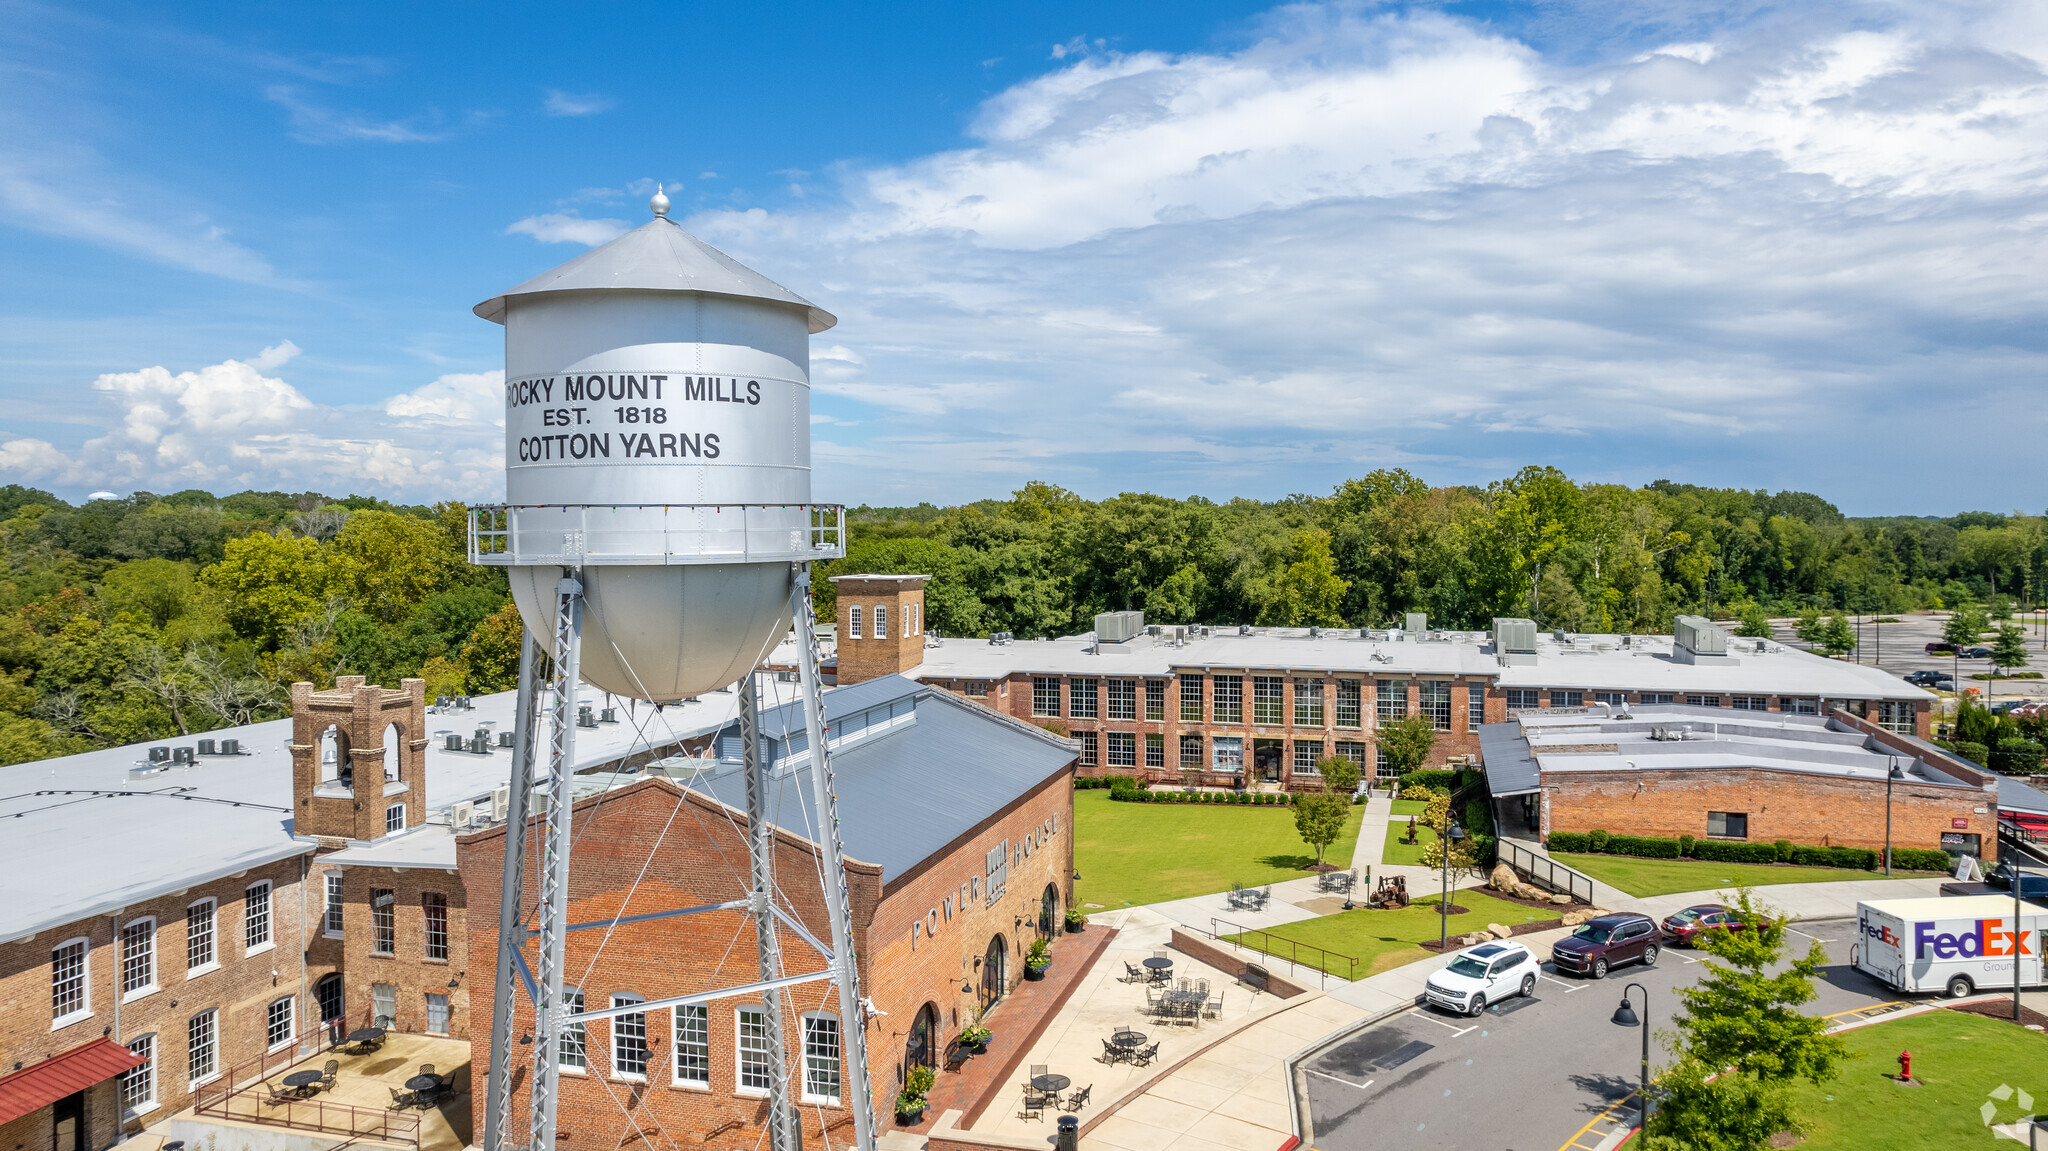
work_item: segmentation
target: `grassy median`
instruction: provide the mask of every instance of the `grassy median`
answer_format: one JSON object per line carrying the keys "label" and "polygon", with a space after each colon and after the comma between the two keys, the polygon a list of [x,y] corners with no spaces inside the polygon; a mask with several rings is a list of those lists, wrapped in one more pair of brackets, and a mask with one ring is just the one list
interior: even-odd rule
{"label": "grassy median", "polygon": [[[1302,868],[1314,862],[1314,851],[1298,837],[1292,807],[1112,802],[1106,789],[1075,792],[1075,866],[1082,878],[1075,882],[1075,901],[1085,912],[1092,903],[1107,909],[1228,891],[1234,883],[1255,887],[1308,875]],[[1364,807],[1352,806],[1343,832],[1325,854],[1326,863],[1348,869]]]}
{"label": "grassy median", "polygon": [[[1285,924],[1266,932],[1251,932],[1224,938],[1279,956],[1347,978],[1358,978],[1439,955],[1418,946],[1422,941],[1439,939],[1438,894],[1432,893],[1417,899],[1409,908],[1394,910],[1358,909]],[[1449,917],[1449,935],[1484,930],[1492,922],[1512,927],[1533,920],[1556,918],[1563,909],[1548,911],[1499,900],[1477,889],[1454,890],[1451,905],[1467,909]],[[1356,966],[1322,952],[1361,959]],[[1299,951],[1288,947],[1289,942],[1307,945]]]}
{"label": "grassy median", "polygon": [[[1733,863],[1685,859],[1652,859],[1603,854],[1552,852],[1553,859],[1637,898],[1692,892],[1708,893],[1731,889],[1738,884],[1757,886],[1798,883],[1853,882],[1886,878],[1882,871],[1770,864]],[[1894,870],[1892,878],[1937,878],[1941,873]]]}

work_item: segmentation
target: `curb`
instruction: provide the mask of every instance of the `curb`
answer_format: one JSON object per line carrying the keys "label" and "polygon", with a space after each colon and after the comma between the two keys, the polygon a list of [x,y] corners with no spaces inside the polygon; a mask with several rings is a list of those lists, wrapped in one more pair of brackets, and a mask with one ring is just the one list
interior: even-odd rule
{"label": "curb", "polygon": [[1344,1041],[1353,1035],[1421,1005],[1421,998],[1417,997],[1414,1001],[1386,1008],[1344,1026],[1290,1055],[1283,1062],[1290,1110],[1297,1139],[1303,1144],[1314,1145],[1312,1116],[1307,1111],[1305,1087],[1301,1063],[1328,1048]]}

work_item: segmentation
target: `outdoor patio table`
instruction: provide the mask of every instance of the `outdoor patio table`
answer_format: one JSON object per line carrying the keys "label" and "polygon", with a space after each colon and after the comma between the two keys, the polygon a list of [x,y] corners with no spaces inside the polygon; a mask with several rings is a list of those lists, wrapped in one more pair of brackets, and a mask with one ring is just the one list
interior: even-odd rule
{"label": "outdoor patio table", "polygon": [[1134,1048],[1142,1046],[1146,1041],[1146,1034],[1125,1028],[1113,1033],[1111,1041],[1115,1046],[1126,1048]]}
{"label": "outdoor patio table", "polygon": [[384,1038],[385,1032],[383,1028],[375,1027],[369,1027],[356,1030],[350,1033],[347,1038],[350,1043],[357,1044],[372,1043],[380,1041]]}
{"label": "outdoor patio table", "polygon": [[1049,1074],[1035,1077],[1030,1080],[1031,1087],[1037,1091],[1047,1093],[1063,1091],[1067,1089],[1071,1083],[1070,1077],[1057,1074]]}
{"label": "outdoor patio table", "polygon": [[286,1087],[291,1088],[303,1096],[315,1093],[309,1089],[320,1083],[324,1074],[316,1068],[286,1074],[281,1081]]}
{"label": "outdoor patio table", "polygon": [[417,1075],[405,1081],[404,1086],[409,1090],[417,1093],[431,1091],[439,1087],[442,1081],[438,1075]]}

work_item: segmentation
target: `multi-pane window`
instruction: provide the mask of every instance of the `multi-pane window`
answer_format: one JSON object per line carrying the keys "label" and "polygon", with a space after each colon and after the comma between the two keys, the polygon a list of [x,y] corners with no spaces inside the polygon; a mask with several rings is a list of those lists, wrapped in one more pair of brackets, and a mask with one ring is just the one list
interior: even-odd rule
{"label": "multi-pane window", "polygon": [[1748,835],[1746,813],[1711,812],[1707,812],[1707,832],[1708,836],[1746,839]]}
{"label": "multi-pane window", "polygon": [[120,1101],[125,1113],[141,1112],[156,1104],[155,1035],[139,1036],[127,1044],[128,1049],[144,1061],[117,1076]]}
{"label": "multi-pane window", "polygon": [[1296,679],[1294,683],[1294,726],[1324,727],[1325,711],[1322,679]]}
{"label": "multi-pane window", "polygon": [[1335,725],[1340,728],[1356,729],[1361,727],[1362,720],[1361,707],[1361,683],[1356,680],[1340,679],[1336,681]]}
{"label": "multi-pane window", "polygon": [[245,950],[252,951],[271,944],[271,885],[267,880],[250,886],[245,893],[244,924]]}
{"label": "multi-pane window", "polygon": [[1477,680],[1471,680],[1466,683],[1468,698],[1468,730],[1475,730],[1485,723],[1485,682]]}
{"label": "multi-pane window", "polygon": [[989,680],[967,680],[964,684],[964,695],[973,698],[986,698],[989,694]]}
{"label": "multi-pane window", "polygon": [[1452,684],[1445,680],[1423,680],[1417,684],[1419,713],[1430,720],[1436,731],[1451,731]]}
{"label": "multi-pane window", "polygon": [[1032,679],[1032,713],[1037,716],[1060,716],[1060,680],[1056,677],[1037,676]]}
{"label": "multi-pane window", "polygon": [[1749,695],[1737,695],[1730,698],[1730,705],[1733,709],[1742,710],[1764,711],[1768,710],[1768,697]]}
{"label": "multi-pane window", "polygon": [[1721,698],[1717,695],[1687,694],[1684,699],[1687,706],[1716,707],[1721,706]]}
{"label": "multi-pane window", "polygon": [[1203,739],[1199,734],[1182,734],[1179,738],[1179,767],[1186,770],[1200,770],[1204,765]]}
{"label": "multi-pane window", "polygon": [[431,960],[448,960],[449,943],[448,936],[448,910],[447,899],[444,894],[431,892],[422,894],[424,930],[424,958]]}
{"label": "multi-pane window", "polygon": [[1107,732],[1106,738],[1107,764],[1112,767],[1129,767],[1136,766],[1136,744],[1134,732]]}
{"label": "multi-pane window", "polygon": [[1577,690],[1551,689],[1549,693],[1551,708],[1574,708],[1583,706],[1584,700],[1584,692]]}
{"label": "multi-pane window", "polygon": [[886,605],[877,604],[874,609],[874,626],[873,631],[875,639],[882,640],[889,638],[888,625],[888,609]]}
{"label": "multi-pane window", "polygon": [[807,1015],[803,1017],[803,1044],[804,1060],[802,1094],[804,1102],[839,1103],[841,1088],[841,1044],[839,1020],[832,1015]]}
{"label": "multi-pane window", "polygon": [[1180,675],[1178,679],[1179,686],[1180,718],[1182,722],[1199,723],[1203,718],[1203,677],[1199,675]]}
{"label": "multi-pane window", "polygon": [[371,988],[372,1012],[372,1022],[374,1026],[390,1029],[396,1029],[397,989],[395,984],[381,983],[372,983]]}
{"label": "multi-pane window", "polygon": [[404,830],[406,823],[406,809],[403,803],[388,805],[385,815],[385,828],[387,835]]}
{"label": "multi-pane window", "polygon": [[1340,740],[1335,743],[1334,754],[1347,759],[1362,769],[1368,760],[1369,751],[1368,746],[1362,742]]}
{"label": "multi-pane window", "polygon": [[188,976],[196,969],[210,967],[217,962],[216,938],[217,904],[212,898],[193,902],[188,908],[186,919]]}
{"label": "multi-pane window", "polygon": [[1219,724],[1241,724],[1243,720],[1243,676],[1212,676],[1212,721]]}
{"label": "multi-pane window", "polygon": [[863,608],[858,605],[851,605],[849,609],[848,624],[848,639],[858,640],[863,638]]}
{"label": "multi-pane window", "polygon": [[[647,1043],[646,1016],[643,1011],[611,1017],[610,1024],[613,1074],[623,1077],[645,1078],[649,1052]],[[644,1002],[644,997],[630,993],[616,993],[611,996],[610,1004],[614,1009]]]}
{"label": "multi-pane window", "polygon": [[1385,780],[1398,779],[1401,773],[1394,769],[1384,748],[1376,748],[1376,761],[1375,774],[1378,779]]}
{"label": "multi-pane window", "polygon": [[1093,719],[1098,717],[1098,703],[1097,680],[1091,677],[1075,677],[1069,681],[1069,717]]}
{"label": "multi-pane window", "polygon": [[[1818,714],[1818,699],[1810,697],[1793,697],[1781,700],[1781,710],[1790,714],[1813,715]],[[1649,702],[1646,696],[1645,702]]]}
{"label": "multi-pane window", "polygon": [[1136,719],[1136,681],[1129,679],[1111,678],[1106,681],[1106,719],[1131,721]]}
{"label": "multi-pane window", "polygon": [[771,1058],[764,1012],[761,1008],[743,1008],[737,1011],[737,1088],[743,1092],[764,1092],[770,1089],[770,1072]]}
{"label": "multi-pane window", "polygon": [[1641,705],[1669,705],[1675,703],[1675,696],[1670,693],[1655,693],[1643,692],[1639,697]]}
{"label": "multi-pane window", "polygon": [[340,936],[344,931],[344,873],[338,868],[327,871],[325,878],[325,888],[326,900],[324,922],[324,932],[329,935]]}
{"label": "multi-pane window", "polygon": [[1403,680],[1380,680],[1377,684],[1377,718],[1382,722],[1405,718],[1407,714],[1407,682]]}
{"label": "multi-pane window", "polygon": [[1090,731],[1075,733],[1080,745],[1080,755],[1079,762],[1083,765],[1094,765],[1098,763],[1097,733]]}
{"label": "multi-pane window", "polygon": [[685,1005],[674,1009],[675,1080],[678,1084],[707,1088],[710,1084],[710,1044],[708,1026],[708,1007],[703,1005]]}
{"label": "multi-pane window", "polygon": [[1284,723],[1284,704],[1283,681],[1281,677],[1267,676],[1253,676],[1253,724],[1258,725],[1278,725]]}
{"label": "multi-pane window", "polygon": [[444,992],[426,992],[425,997],[425,1031],[430,1034],[443,1035],[449,1033],[450,1021],[450,997]]}
{"label": "multi-pane window", "polygon": [[1523,709],[1536,709],[1540,707],[1540,692],[1534,689],[1509,689],[1505,692],[1507,708],[1511,711]]}
{"label": "multi-pane window", "polygon": [[1243,750],[1243,738],[1237,737],[1216,736],[1212,744],[1212,757],[1215,770],[1234,773],[1242,771],[1244,763]]}
{"label": "multi-pane window", "polygon": [[[561,1027],[557,1059],[558,1067],[566,1070],[583,1071],[588,1069],[587,1036],[587,1025],[580,1021]],[[585,1008],[584,992],[576,988],[565,988],[562,997],[562,1010],[564,1014],[580,1014]]]}
{"label": "multi-pane window", "polygon": [[74,940],[52,949],[52,1020],[62,1020],[87,1013],[87,963],[88,943],[84,940]]}
{"label": "multi-pane window", "polygon": [[1145,738],[1145,766],[1149,768],[1165,768],[1164,735],[1159,733],[1146,733]]}
{"label": "multi-pane window", "polygon": [[121,963],[121,988],[124,996],[154,990],[156,985],[155,965],[155,919],[141,919],[123,926],[120,933]]}
{"label": "multi-pane window", "polygon": [[1165,717],[1166,680],[1148,679],[1145,683],[1145,704],[1144,719],[1148,722],[1162,722]]}
{"label": "multi-pane window", "polygon": [[395,953],[395,892],[391,889],[371,889],[372,954],[391,955]]}
{"label": "multi-pane window", "polygon": [[1297,774],[1320,775],[1318,764],[1322,758],[1323,742],[1319,740],[1294,740],[1293,772]]}
{"label": "multi-pane window", "polygon": [[[1883,727],[1896,733],[1910,735],[1915,734],[1915,709],[1911,703],[1902,701],[1880,701],[1877,706],[1876,721]],[[1763,710],[1760,706],[1755,710]]]}
{"label": "multi-pane window", "polygon": [[219,1074],[218,1055],[218,1015],[216,1010],[207,1010],[191,1017],[188,1023],[188,1080],[196,1085]]}
{"label": "multi-pane window", "polygon": [[1597,690],[1590,693],[1594,702],[1616,706],[1623,706],[1626,702],[1625,693],[1618,691],[1601,691]]}
{"label": "multi-pane window", "polygon": [[269,1005],[266,1015],[266,1039],[269,1049],[274,1050],[287,1046],[296,1039],[295,1020],[295,997],[287,996],[274,1001]]}

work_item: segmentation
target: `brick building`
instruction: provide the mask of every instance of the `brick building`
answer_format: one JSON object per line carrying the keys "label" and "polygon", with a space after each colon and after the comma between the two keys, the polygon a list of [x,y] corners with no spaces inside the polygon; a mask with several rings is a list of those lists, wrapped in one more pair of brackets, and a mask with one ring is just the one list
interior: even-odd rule
{"label": "brick building", "polygon": [[[1000,712],[1071,734],[1079,743],[1083,774],[1134,773],[1154,780],[1220,786],[1268,783],[1291,789],[1320,787],[1315,762],[1330,754],[1351,756],[1370,775],[1387,772],[1375,738],[1380,722],[1414,716],[1428,717],[1439,734],[1432,755],[1436,762],[1480,753],[1479,728],[1521,710],[1574,707],[1599,701],[1725,707],[1793,715],[1818,715],[1843,707],[1895,731],[1927,736],[1934,696],[1873,667],[1830,660],[1774,642],[1730,638],[1705,620],[1684,617],[1675,636],[1539,634],[1529,620],[1497,620],[1491,633],[1434,630],[1416,613],[1399,629],[1145,626],[1136,612],[1100,616],[1094,634],[1047,640],[926,638],[913,647],[900,636],[902,619],[920,618],[925,577],[837,576],[839,683],[895,672],[942,687]],[[877,617],[898,621],[882,641],[872,638]]]}
{"label": "brick building", "polygon": [[1481,733],[1488,786],[1502,831],[1547,840],[1551,832],[1604,830],[1613,834],[1883,849],[1889,816],[1890,845],[1996,858],[2001,786],[2026,791],[1918,739],[1888,730],[1844,710],[1822,717],[1674,705],[1593,706],[1524,712]]}
{"label": "brick building", "polygon": [[[862,992],[875,1009],[863,1021],[843,1021],[829,982],[804,983],[782,992],[784,1055],[807,1139],[827,1130],[842,1139],[853,1121],[839,1084],[845,1028],[865,1027],[878,1120],[888,1121],[889,1105],[910,1065],[934,1065],[952,1033],[995,1006],[1022,975],[1029,942],[1055,933],[1070,896],[1073,745],[1029,724],[1013,722],[896,676],[830,692],[825,697]],[[653,1144],[756,1146],[764,1129],[769,1060],[765,1003],[757,996],[651,1010],[583,1024],[564,1058],[558,1126],[573,1145],[615,1143],[640,1131]],[[580,834],[571,870],[569,922],[592,922],[744,899],[748,886],[743,774],[736,727],[720,732],[714,764],[686,777],[625,779],[577,800],[574,821]],[[578,1001],[586,1008],[628,1006],[758,980],[753,921],[742,911],[726,909],[569,934],[566,967]],[[817,876],[807,752],[795,705],[764,709],[759,730],[773,779],[770,809],[779,812],[776,851],[782,906],[816,938],[831,938]],[[472,900],[467,967],[478,1004],[490,1000],[505,828],[458,836],[458,869]],[[785,973],[821,971],[823,961],[795,933],[780,932]],[[531,1035],[532,1005],[523,993],[515,995],[514,1032]],[[474,1067],[487,1066],[488,1027],[471,1028]]]}

